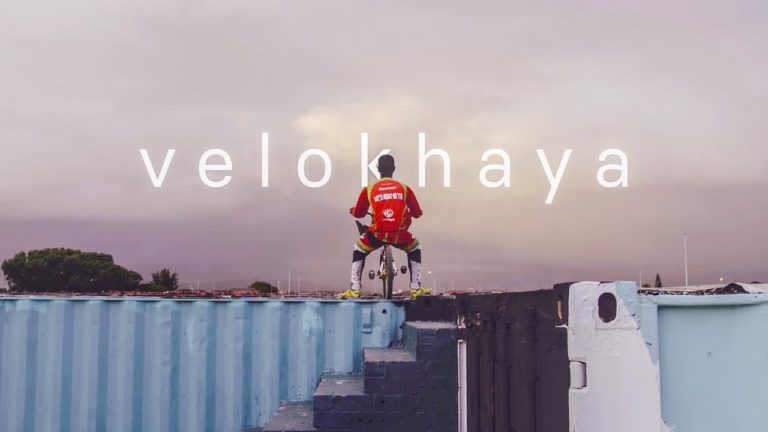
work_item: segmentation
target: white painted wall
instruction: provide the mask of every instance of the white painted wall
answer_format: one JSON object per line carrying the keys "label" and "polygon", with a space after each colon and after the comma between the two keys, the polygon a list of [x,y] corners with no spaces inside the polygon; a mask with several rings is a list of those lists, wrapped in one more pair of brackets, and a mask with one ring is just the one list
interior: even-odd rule
{"label": "white painted wall", "polygon": [[[659,365],[653,359],[641,333],[634,311],[637,299],[637,285],[633,282],[600,283],[596,282],[582,282],[571,285],[569,297],[568,350],[572,366],[571,388],[569,392],[570,432],[666,432],[671,430],[662,421]],[[605,292],[611,293],[617,297],[617,314],[614,321],[605,324],[598,316],[598,297]],[[581,373],[582,369],[586,371],[585,378]]]}

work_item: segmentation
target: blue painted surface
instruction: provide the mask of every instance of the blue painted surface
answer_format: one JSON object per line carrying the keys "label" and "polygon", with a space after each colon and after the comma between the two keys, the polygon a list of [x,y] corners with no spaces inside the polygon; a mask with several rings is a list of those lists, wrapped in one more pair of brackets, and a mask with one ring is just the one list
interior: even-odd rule
{"label": "blue painted surface", "polygon": [[403,307],[390,302],[348,302],[300,300],[184,300],[81,298],[72,299],[8,297],[0,299],[0,430],[4,432],[26,431],[241,431],[243,427],[264,425],[282,400],[309,400],[323,371],[342,374],[360,371],[362,347],[385,347],[400,340],[400,325],[404,319]]}
{"label": "blue painted surface", "polygon": [[640,296],[641,328],[653,355],[657,356],[660,366],[662,411],[665,422],[677,432],[747,432],[768,430],[768,294],[740,294],[733,295],[684,296],[678,295]]}

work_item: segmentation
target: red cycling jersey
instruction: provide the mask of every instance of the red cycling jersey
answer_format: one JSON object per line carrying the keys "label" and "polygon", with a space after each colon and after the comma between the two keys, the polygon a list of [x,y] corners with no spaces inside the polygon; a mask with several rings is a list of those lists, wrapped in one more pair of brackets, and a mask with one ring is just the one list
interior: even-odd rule
{"label": "red cycling jersey", "polygon": [[373,222],[369,228],[370,232],[387,232],[406,231],[411,223],[411,217],[418,218],[422,215],[422,211],[414,193],[408,186],[391,178],[383,178],[362,189],[355,208],[351,209],[354,216],[360,218],[365,216],[370,207],[373,214]]}

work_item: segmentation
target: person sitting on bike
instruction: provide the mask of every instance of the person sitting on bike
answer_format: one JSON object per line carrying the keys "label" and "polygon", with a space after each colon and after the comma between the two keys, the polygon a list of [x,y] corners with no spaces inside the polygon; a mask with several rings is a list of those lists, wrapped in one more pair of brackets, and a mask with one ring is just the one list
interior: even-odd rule
{"label": "person sitting on bike", "polygon": [[367,255],[386,244],[393,246],[406,252],[410,274],[410,292],[413,297],[430,293],[429,289],[421,287],[421,250],[419,242],[408,230],[412,219],[421,217],[423,213],[412,189],[402,183],[391,178],[396,168],[393,156],[386,154],[379,157],[377,164],[380,178],[361,191],[356,206],[350,209],[350,213],[357,218],[365,217],[370,207],[373,220],[367,232],[363,233],[354,245],[351,274],[351,288],[341,294],[340,298],[360,298],[362,272]]}

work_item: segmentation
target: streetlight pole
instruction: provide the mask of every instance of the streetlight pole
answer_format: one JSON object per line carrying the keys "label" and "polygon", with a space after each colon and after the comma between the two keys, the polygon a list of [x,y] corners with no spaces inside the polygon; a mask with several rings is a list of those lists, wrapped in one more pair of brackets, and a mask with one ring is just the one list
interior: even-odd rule
{"label": "streetlight pole", "polygon": [[687,244],[687,233],[683,233],[684,258],[684,262],[685,282],[685,288],[687,289],[689,285],[688,270]]}

